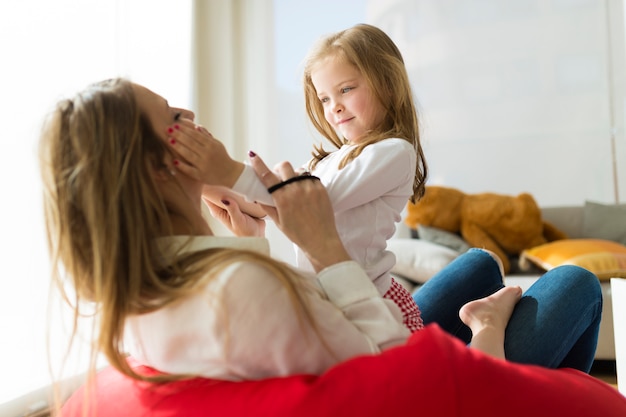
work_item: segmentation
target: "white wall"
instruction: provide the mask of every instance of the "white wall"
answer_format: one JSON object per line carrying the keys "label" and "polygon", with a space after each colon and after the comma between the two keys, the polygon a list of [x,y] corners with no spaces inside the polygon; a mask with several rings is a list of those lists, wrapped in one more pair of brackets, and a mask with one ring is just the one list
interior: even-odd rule
{"label": "white wall", "polygon": [[615,202],[611,149],[611,134],[615,131],[622,178],[620,193],[623,202],[626,197],[626,144],[624,134],[624,39],[622,2],[594,0],[518,0],[514,1],[482,0],[459,2],[451,0],[371,1],[369,20],[386,31],[398,44],[404,54],[417,97],[421,105],[427,159],[431,168],[430,182],[456,187],[468,192],[490,191],[511,194],[530,192],[543,205],[580,204],[587,199],[605,202]]}

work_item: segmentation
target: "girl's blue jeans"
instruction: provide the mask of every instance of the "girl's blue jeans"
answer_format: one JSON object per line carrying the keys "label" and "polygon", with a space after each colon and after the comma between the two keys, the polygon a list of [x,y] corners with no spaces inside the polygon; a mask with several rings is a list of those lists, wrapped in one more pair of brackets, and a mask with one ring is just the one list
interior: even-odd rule
{"label": "girl's blue jeans", "polygon": [[[540,365],[551,368],[568,367],[589,372],[595,355],[602,309],[602,295],[599,281],[594,274],[580,267],[568,265],[555,268],[541,276],[524,294],[516,306],[505,332],[505,354],[507,359],[515,362]],[[420,309],[424,324],[436,323],[445,330],[469,344],[471,339],[471,331],[459,319],[458,310],[467,302],[490,295],[504,286],[497,262],[488,253],[474,248],[461,255],[414,292],[413,297]]]}

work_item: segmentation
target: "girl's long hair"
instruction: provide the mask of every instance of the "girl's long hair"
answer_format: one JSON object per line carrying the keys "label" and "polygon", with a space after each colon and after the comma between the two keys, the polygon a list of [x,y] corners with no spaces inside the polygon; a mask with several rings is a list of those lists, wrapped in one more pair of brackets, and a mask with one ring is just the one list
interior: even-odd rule
{"label": "girl's long hair", "polygon": [[74,324],[70,340],[76,339],[79,319],[88,310],[93,316],[93,343],[91,368],[95,367],[96,353],[102,352],[111,365],[132,378],[154,380],[169,380],[187,377],[183,375],[148,377],[137,374],[127,363],[123,340],[126,320],[129,316],[151,312],[189,295],[233,262],[256,262],[271,270],[288,290],[299,316],[308,320],[316,327],[307,307],[304,292],[309,290],[288,266],[256,253],[229,249],[212,249],[176,257],[166,264],[154,241],[159,237],[172,235],[168,211],[153,179],[153,169],[165,169],[163,162],[167,149],[137,105],[132,84],[125,79],[112,79],[92,85],[71,99],[61,101],[45,124],[40,143],[40,161],[44,190],[44,205],[48,243],[52,264],[52,281],[73,310]]}
{"label": "girl's long hair", "polygon": [[[414,202],[423,196],[428,170],[420,140],[418,116],[409,79],[401,53],[392,40],[381,30],[371,25],[360,24],[321,39],[309,52],[304,65],[304,89],[306,112],[313,125],[320,134],[339,149],[345,142],[325,119],[323,106],[318,97],[310,75],[324,59],[330,56],[342,59],[356,68],[364,77],[375,95],[386,110],[386,116],[382,124],[371,131],[366,139],[355,147],[340,164],[340,169],[360,154],[364,148],[370,144],[392,137],[405,139],[414,146],[417,157],[417,161],[413,187],[413,194],[410,200]],[[312,168],[329,153],[321,144],[314,147]]]}

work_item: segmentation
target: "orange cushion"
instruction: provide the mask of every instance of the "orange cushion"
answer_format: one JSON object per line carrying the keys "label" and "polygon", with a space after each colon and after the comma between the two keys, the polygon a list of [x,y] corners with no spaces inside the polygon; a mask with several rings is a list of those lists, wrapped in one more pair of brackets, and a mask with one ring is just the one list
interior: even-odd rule
{"label": "orange cushion", "polygon": [[566,239],[552,242],[534,247],[523,251],[520,257],[520,267],[526,270],[528,266],[528,261],[546,270],[562,265],[576,265],[584,268],[592,272],[601,280],[607,280],[612,277],[626,277],[626,246],[609,240],[597,239]]}

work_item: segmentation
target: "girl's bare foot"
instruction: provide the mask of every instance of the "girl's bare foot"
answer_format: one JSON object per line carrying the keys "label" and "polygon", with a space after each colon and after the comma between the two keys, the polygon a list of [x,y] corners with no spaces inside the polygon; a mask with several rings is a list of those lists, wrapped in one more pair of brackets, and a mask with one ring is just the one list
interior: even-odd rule
{"label": "girl's bare foot", "polygon": [[522,292],[520,286],[513,286],[509,287],[504,287],[490,296],[467,303],[460,310],[459,315],[461,319],[472,331],[481,329],[486,326],[496,326],[500,327],[504,330],[509,320],[515,305],[521,297]]}
{"label": "girl's bare foot", "polygon": [[516,286],[506,287],[487,297],[467,303],[460,309],[459,314],[461,319],[472,331],[473,336],[471,346],[500,358],[504,358],[504,332],[511,316],[515,305],[521,297],[522,291],[520,287]]}

